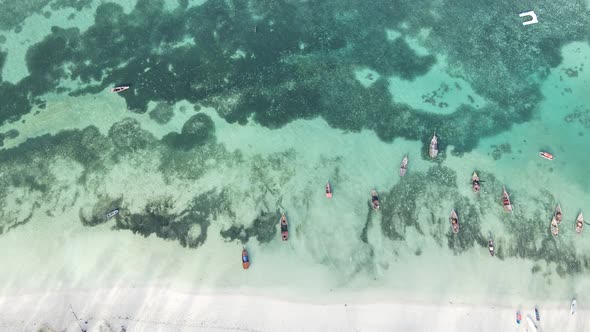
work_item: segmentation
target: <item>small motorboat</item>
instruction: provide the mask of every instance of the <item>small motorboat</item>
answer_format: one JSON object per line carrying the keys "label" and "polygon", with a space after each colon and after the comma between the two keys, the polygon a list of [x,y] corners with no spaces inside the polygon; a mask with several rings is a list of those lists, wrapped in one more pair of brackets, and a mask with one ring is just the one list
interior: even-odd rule
{"label": "small motorboat", "polygon": [[553,160],[554,158],[554,157],[551,153],[547,152],[540,152],[540,156],[548,160]]}
{"label": "small motorboat", "polygon": [[494,243],[492,239],[490,237],[488,244],[488,246],[489,252],[492,257],[494,256]]}
{"label": "small motorboat", "polygon": [[242,256],[242,263],[243,269],[248,269],[250,265],[250,263],[248,253],[246,249],[244,248],[243,247]]}
{"label": "small motorboat", "polygon": [[450,220],[451,224],[452,232],[456,234],[459,232],[459,220],[456,211],[453,209],[452,208],[450,215]]}
{"label": "small motorboat", "polygon": [[512,212],[513,210],[509,196],[509,195],[506,190],[505,185],[503,188],[503,194],[502,196],[503,200],[503,204],[504,210],[508,212]]}
{"label": "small motorboat", "polygon": [[540,315],[538,306],[535,306],[535,317],[537,321],[540,321]]}
{"label": "small motorboat", "polygon": [[480,181],[478,176],[476,172],[473,172],[472,179],[472,186],[473,190],[475,193],[479,193],[480,191]]}
{"label": "small motorboat", "polygon": [[108,219],[113,217],[119,214],[119,209],[115,209],[111,211],[106,214],[106,218]]}
{"label": "small motorboat", "polygon": [[288,231],[288,222],[286,217],[284,213],[283,213],[280,219],[281,236],[283,241],[287,241],[288,239],[289,232]]}
{"label": "small motorboat", "polygon": [[521,320],[522,322],[522,317],[520,311],[517,311],[516,314],[516,320],[517,324],[520,324]]}
{"label": "small motorboat", "polygon": [[380,206],[380,202],[379,199],[378,194],[374,188],[373,188],[371,192],[371,197],[372,207],[376,210],[378,210]]}
{"label": "small motorboat", "polygon": [[577,307],[577,303],[576,299],[573,299],[571,303],[570,309],[570,313],[571,315],[575,314]]}
{"label": "small motorboat", "polygon": [[406,156],[405,155],[401,163],[399,172],[400,176],[401,177],[405,176],[406,173],[408,168],[408,157]]}
{"label": "small motorboat", "polygon": [[430,158],[436,158],[438,154],[438,139],[436,135],[436,132],[434,132],[434,133],[429,146],[429,154]]}
{"label": "small motorboat", "polygon": [[110,91],[110,92],[117,93],[124,91],[130,88],[130,86],[116,86],[115,88],[111,88]]}
{"label": "small motorboat", "polygon": [[327,182],[325,187],[326,195],[327,198],[330,199],[332,198],[332,191],[331,186],[329,182]]}
{"label": "small motorboat", "polygon": [[582,212],[581,211],[576,220],[576,233],[580,234],[582,231],[584,225],[584,221]]}

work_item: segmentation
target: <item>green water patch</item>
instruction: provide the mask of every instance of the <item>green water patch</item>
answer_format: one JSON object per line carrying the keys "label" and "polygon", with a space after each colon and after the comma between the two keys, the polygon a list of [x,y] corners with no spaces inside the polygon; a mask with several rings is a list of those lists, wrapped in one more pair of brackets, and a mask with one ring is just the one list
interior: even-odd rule
{"label": "green water patch", "polygon": [[219,232],[224,239],[231,241],[237,240],[244,244],[245,244],[253,237],[257,239],[260,243],[267,243],[276,238],[278,238],[278,226],[280,215],[280,211],[278,210],[275,212],[269,212],[261,211],[259,215],[252,222],[250,226],[238,225],[233,225],[227,229]]}
{"label": "green water patch", "polygon": [[122,230],[130,230],[135,234],[140,234],[147,237],[153,234],[164,239],[178,241],[183,247],[195,248],[204,243],[207,237],[207,231],[212,219],[216,218],[219,213],[228,209],[229,203],[224,192],[219,193],[211,191],[196,196],[185,206],[180,209],[170,196],[152,200],[145,205],[144,210],[138,213],[129,212],[124,207],[116,219],[115,229]]}
{"label": "green water patch", "polygon": [[[479,139],[509,128],[512,124],[530,120],[542,97],[539,87],[549,71],[561,62],[561,45],[590,35],[590,26],[577,24],[588,15],[587,5],[578,3],[562,6],[552,3],[544,4],[548,21],[564,21],[561,29],[525,29],[506,12],[514,12],[513,3],[497,5],[482,1],[439,4],[435,1],[421,2],[419,6],[401,1],[375,3],[370,6],[353,2],[344,4],[338,1],[292,3],[288,1],[234,2],[211,0],[197,7],[180,6],[172,11],[165,10],[163,1],[140,0],[128,15],[118,3],[105,3],[97,6],[94,24],[82,34],[76,29],[53,28],[51,33],[27,51],[27,66],[31,74],[16,85],[0,83],[0,94],[7,103],[0,122],[13,121],[31,110],[30,96],[36,97],[50,91],[64,91],[61,82],[72,79],[82,82],[80,88],[67,92],[73,95],[104,93],[104,89],[115,84],[130,83],[133,92],[120,94],[130,111],[146,113],[148,102],[171,104],[184,99],[194,104],[214,106],[227,121],[243,124],[251,120],[272,128],[278,128],[293,120],[324,117],[331,126],[354,131],[364,129],[374,130],[382,140],[390,141],[398,137],[425,141],[435,128],[441,137],[441,153],[447,145],[453,145],[458,153],[475,148]],[[430,72],[439,55],[444,56],[455,74],[461,76],[477,94],[490,102],[477,111],[470,105],[460,105],[449,115],[424,114],[396,101],[396,94],[388,90],[387,75],[409,80]],[[416,38],[422,31],[430,31],[425,47],[431,54],[419,55],[404,38]],[[365,68],[376,73],[374,82],[367,87],[355,78],[355,68]],[[395,39],[388,38],[387,30],[402,31]],[[156,120],[165,122],[167,117],[154,114]],[[84,7],[85,3],[76,2],[77,9]],[[473,13],[485,13],[485,19]],[[73,4],[65,1],[58,6]]]}
{"label": "green water patch", "polygon": [[169,122],[172,118],[174,115],[174,110],[172,106],[168,103],[158,103],[154,109],[149,112],[149,117],[155,121],[160,124],[165,124]]}

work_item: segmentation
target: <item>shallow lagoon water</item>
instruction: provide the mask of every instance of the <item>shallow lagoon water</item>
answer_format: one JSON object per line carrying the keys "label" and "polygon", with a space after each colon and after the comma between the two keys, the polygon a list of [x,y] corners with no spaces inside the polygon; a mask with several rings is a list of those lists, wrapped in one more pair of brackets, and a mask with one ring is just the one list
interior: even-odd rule
{"label": "shallow lagoon water", "polygon": [[[0,279],[4,295],[51,289],[154,285],[189,291],[253,293],[317,303],[351,300],[370,303],[395,299],[411,302],[517,305],[543,302],[555,306],[577,296],[580,305],[589,300],[590,243],[586,229],[580,236],[573,231],[576,213],[590,208],[590,183],[587,177],[590,111],[589,84],[590,51],[588,22],[571,20],[554,27],[564,11],[581,18],[589,13],[586,3],[577,1],[528,28],[506,14],[519,11],[505,3],[481,29],[505,28],[486,33],[466,29],[470,19],[451,25],[444,15],[459,13],[458,4],[426,3],[436,15],[412,13],[412,4],[375,5],[297,2],[255,3],[245,6],[217,1],[189,5],[140,0],[135,7],[95,3],[75,14],[88,18],[79,31],[51,29],[53,25],[67,28],[60,13],[23,19],[21,33],[8,26],[0,51],[8,56],[3,68],[2,95],[1,208],[0,262],[5,272]],[[565,213],[557,239],[548,232],[553,207],[559,202]],[[429,161],[425,147],[434,129],[440,135],[441,155]],[[290,241],[281,242],[278,229],[279,211],[286,211],[290,224]],[[503,184],[511,194],[516,213],[504,214],[500,199]],[[451,208],[457,209],[462,224],[459,235],[451,234],[448,216]],[[473,194],[468,180],[475,169],[484,181],[481,195]],[[252,267],[244,272],[237,260],[243,245],[250,251]],[[379,190],[383,206],[377,213],[369,207],[370,188]],[[131,91],[118,95],[106,92],[108,86],[133,81]],[[405,178],[398,177],[398,165],[406,153],[411,161]],[[530,40],[530,45],[517,53],[510,39]],[[322,192],[327,179],[333,184],[334,198],[328,201]],[[496,243],[497,257],[489,257],[486,240],[491,236]],[[104,45],[123,28],[131,29],[108,48]],[[107,221],[103,215],[117,206],[121,215]],[[557,156],[550,162],[537,156],[544,149]],[[449,34],[463,32],[468,48]],[[39,36],[36,19],[48,28]],[[369,16],[365,31],[357,26]],[[190,27],[171,33],[180,23]],[[462,10],[477,9],[464,3]]]}

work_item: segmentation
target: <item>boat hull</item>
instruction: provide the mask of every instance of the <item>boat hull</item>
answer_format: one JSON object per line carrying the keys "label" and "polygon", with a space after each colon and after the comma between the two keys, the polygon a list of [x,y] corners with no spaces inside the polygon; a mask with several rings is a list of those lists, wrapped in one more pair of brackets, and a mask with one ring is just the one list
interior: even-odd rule
{"label": "boat hull", "polygon": [[287,241],[289,236],[288,227],[288,222],[285,215],[283,214],[280,220],[281,236],[281,237],[283,241]]}
{"label": "boat hull", "polygon": [[555,157],[551,154],[547,152],[539,152],[540,156],[545,159],[549,160],[553,160],[554,158]]}
{"label": "boat hull", "polygon": [[242,252],[242,263],[243,269],[248,269],[250,267],[250,263],[248,254],[245,248]]}

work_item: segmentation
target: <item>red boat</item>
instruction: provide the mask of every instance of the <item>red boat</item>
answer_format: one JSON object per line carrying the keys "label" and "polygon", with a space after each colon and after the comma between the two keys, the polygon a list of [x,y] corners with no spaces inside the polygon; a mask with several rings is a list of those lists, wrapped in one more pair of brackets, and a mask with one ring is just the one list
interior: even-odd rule
{"label": "red boat", "polygon": [[118,86],[109,90],[111,91],[109,92],[118,93],[124,91],[130,88],[130,86]]}
{"label": "red boat", "polygon": [[554,158],[555,157],[551,154],[547,152],[540,152],[540,156],[544,158],[549,160],[553,160]]}
{"label": "red boat", "polygon": [[250,263],[248,253],[246,249],[244,248],[242,252],[242,263],[243,269],[248,269],[250,265]]}
{"label": "red boat", "polygon": [[380,204],[378,194],[375,189],[372,189],[371,195],[372,207],[376,210],[378,210],[380,206]]}
{"label": "red boat", "polygon": [[327,182],[325,189],[326,193],[326,197],[329,199],[332,198],[332,190],[329,182]]}
{"label": "red boat", "polygon": [[283,241],[287,241],[289,233],[288,232],[288,222],[286,217],[284,213],[283,213],[280,219],[281,235]]}
{"label": "red boat", "polygon": [[512,212],[513,210],[510,200],[509,195],[506,190],[504,186],[503,188],[503,204],[504,210],[508,212]]}

